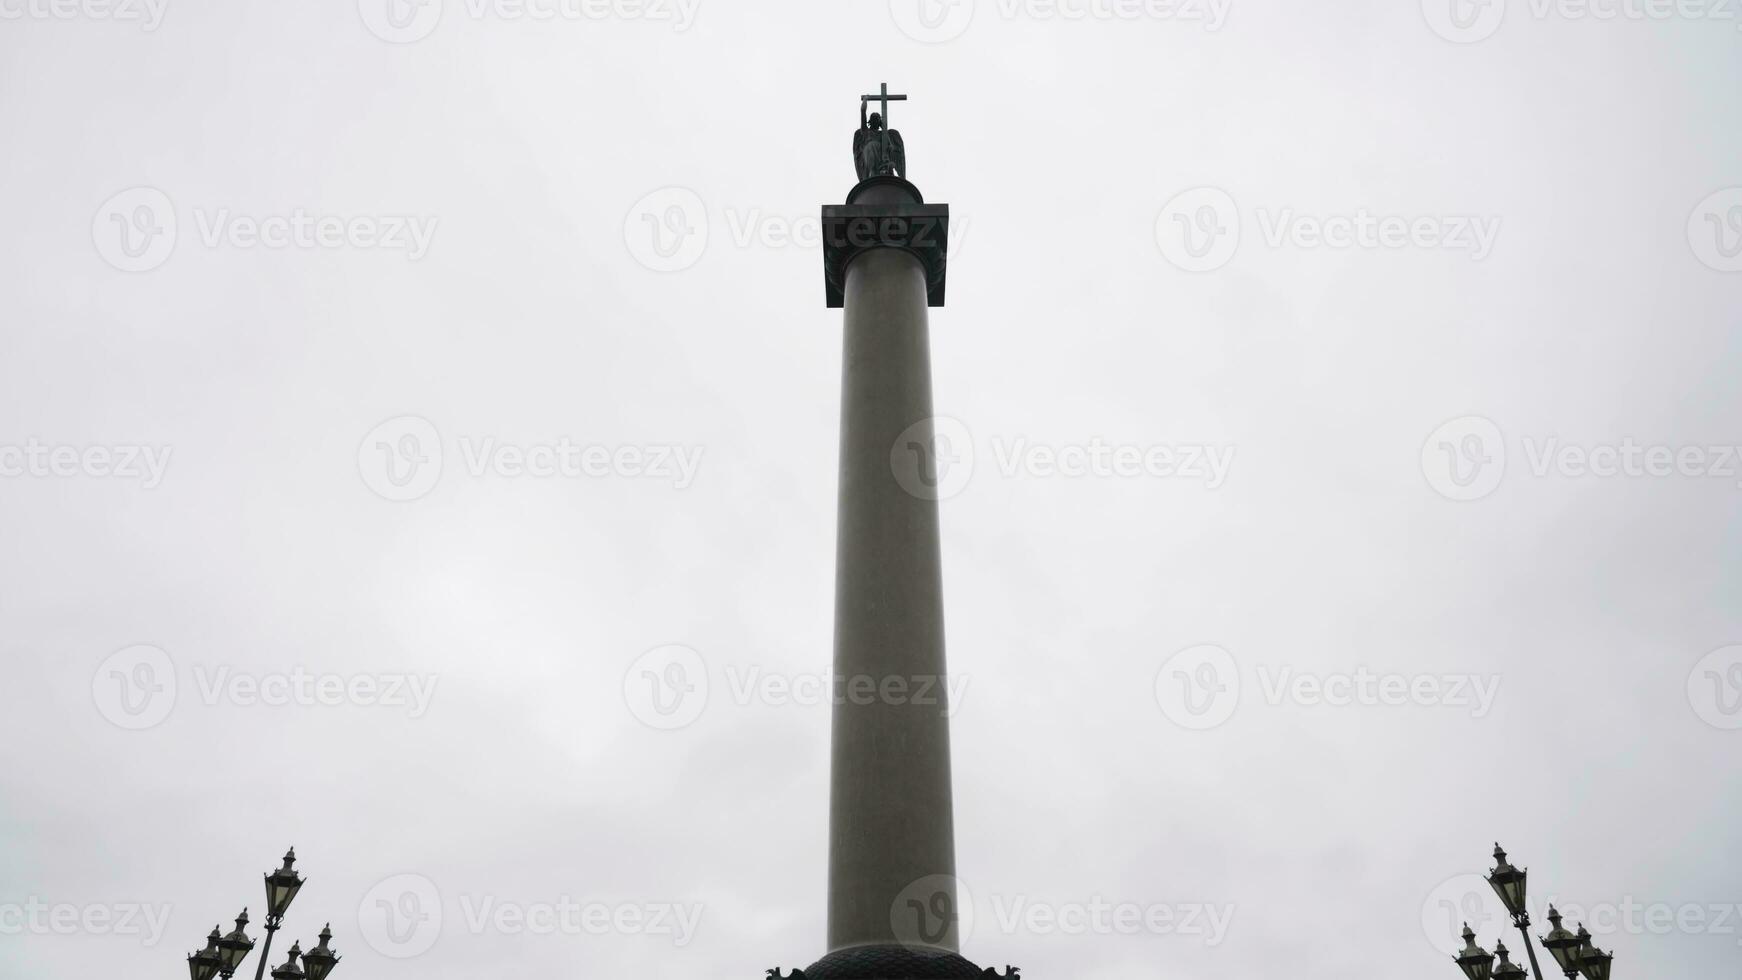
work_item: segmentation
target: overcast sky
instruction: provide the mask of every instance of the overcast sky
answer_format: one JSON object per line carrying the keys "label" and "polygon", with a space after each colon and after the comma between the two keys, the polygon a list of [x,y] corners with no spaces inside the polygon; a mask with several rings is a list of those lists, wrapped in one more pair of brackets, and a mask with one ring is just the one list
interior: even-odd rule
{"label": "overcast sky", "polygon": [[964,952],[1055,980],[1450,977],[1459,922],[1522,952],[1477,878],[1497,838],[1530,870],[1537,929],[1551,900],[1588,925],[1625,979],[1733,976],[1742,955],[1742,125],[1742,10],[1734,6],[1252,0],[1200,4],[897,0],[838,2],[355,0],[0,0],[0,831],[0,974],[10,977],[182,976],[182,957],[248,904],[259,936],[262,874],[293,844],[308,877],[271,959],[332,921],[341,980],[548,977],[752,978],[822,953],[841,313],[825,309],[815,216],[849,190],[858,95],[890,82],[914,182],[953,211],[948,308],[932,311],[936,403],[952,458],[941,475],[959,873],[974,914]]}

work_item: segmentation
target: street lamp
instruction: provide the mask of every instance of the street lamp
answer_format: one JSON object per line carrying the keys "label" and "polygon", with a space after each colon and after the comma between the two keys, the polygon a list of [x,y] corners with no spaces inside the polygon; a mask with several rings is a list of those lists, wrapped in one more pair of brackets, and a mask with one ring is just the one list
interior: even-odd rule
{"label": "street lamp", "polygon": [[[319,935],[320,942],[316,948],[303,955],[302,959],[306,974],[307,980],[326,980],[328,974],[333,970],[340,958],[328,948],[332,936],[329,923]],[[1607,978],[1594,978],[1591,980],[1607,980]]]}
{"label": "street lamp", "polygon": [[[1497,943],[1498,968],[1494,967],[1491,958],[1476,945],[1473,931],[1465,924],[1464,935],[1466,946],[1457,961],[1469,980],[1527,980],[1528,976],[1543,980],[1529,928],[1531,922],[1527,902],[1528,871],[1511,865],[1503,848],[1497,843],[1493,854],[1496,864],[1486,879],[1507,910],[1523,937],[1531,968],[1529,976],[1522,967],[1513,964],[1504,943]],[[1554,928],[1547,936],[1540,937],[1543,946],[1551,952],[1567,980],[1579,980],[1581,973],[1585,980],[1610,980],[1611,954],[1601,952],[1592,945],[1590,935],[1581,925],[1577,934],[1564,930],[1560,913],[1551,904],[1547,916]]]}
{"label": "street lamp", "polygon": [[205,949],[187,956],[191,980],[212,980],[216,977],[220,964],[219,942],[222,937],[219,928],[214,926]]}
{"label": "street lamp", "polygon": [[[249,919],[246,907],[237,919],[235,931],[223,936],[218,928],[213,929],[205,949],[189,955],[187,959],[191,980],[231,980],[256,943],[245,932]],[[294,868],[296,857],[293,847],[284,855],[282,867],[264,876],[267,905],[265,925],[266,939],[257,968],[255,980],[262,980],[266,973],[273,934],[280,928],[290,905],[306,881]],[[332,936],[330,925],[322,929],[319,945],[304,955],[298,942],[294,944],[285,963],[270,974],[276,980],[326,980],[341,958],[328,947]]]}
{"label": "street lamp", "polygon": [[1581,927],[1579,934],[1581,941],[1578,963],[1581,971],[1587,980],[1609,980],[1611,963],[1613,959],[1612,954],[1601,951],[1592,945],[1589,934]]}
{"label": "street lamp", "polygon": [[295,942],[289,952],[286,964],[272,971],[271,976],[274,980],[304,980],[305,974],[297,965],[297,960],[301,955],[300,944]]}
{"label": "street lamp", "polygon": [[1543,979],[1529,935],[1530,920],[1526,899],[1528,869],[1520,869],[1511,865],[1503,848],[1496,842],[1494,853],[1496,867],[1489,873],[1487,880],[1513,919],[1514,925],[1522,935],[1535,980]]}
{"label": "street lamp", "polygon": [[267,899],[266,940],[257,968],[255,980],[261,980],[265,972],[272,939],[291,903],[304,883],[304,879],[292,869],[296,859],[294,848],[290,848],[283,859],[283,866],[278,870],[264,876]]}
{"label": "street lamp", "polygon": [[1469,980],[1490,980],[1494,956],[1476,945],[1474,931],[1465,923],[1463,934],[1466,945],[1460,955],[1454,958]]}
{"label": "street lamp", "polygon": [[1503,942],[1497,942],[1496,953],[1500,962],[1499,968],[1495,969],[1492,974],[1492,980],[1526,980],[1528,974],[1522,967],[1512,964],[1509,958],[1509,952]]}
{"label": "street lamp", "polygon": [[1511,915],[1528,919],[1528,913],[1525,906],[1526,886],[1528,870],[1516,868],[1508,862],[1506,853],[1497,842],[1493,856],[1498,866],[1489,873],[1487,880],[1500,898]]}
{"label": "street lamp", "polygon": [[1578,936],[1562,928],[1562,917],[1551,904],[1547,918],[1554,927],[1548,935],[1540,938],[1544,947],[1549,950],[1561,967],[1568,980],[1576,980],[1579,974],[1579,951],[1582,944]]}
{"label": "street lamp", "polygon": [[254,941],[246,936],[245,928],[249,921],[246,907],[236,920],[236,928],[229,934],[221,938],[217,944],[219,951],[219,975],[225,980],[230,980],[253,947]]}

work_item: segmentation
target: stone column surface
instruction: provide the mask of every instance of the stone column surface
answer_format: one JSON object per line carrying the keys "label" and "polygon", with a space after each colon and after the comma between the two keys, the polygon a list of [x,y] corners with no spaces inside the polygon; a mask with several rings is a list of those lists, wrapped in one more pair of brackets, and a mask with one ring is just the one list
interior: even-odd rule
{"label": "stone column surface", "polygon": [[[832,720],[828,941],[831,951],[859,945],[894,944],[956,950],[953,834],[938,510],[935,496],[912,492],[897,481],[891,453],[933,453],[927,286],[920,260],[902,249],[882,247],[861,252],[847,268],[844,287],[844,349],[834,651],[835,693]],[[854,204],[918,203],[899,186],[868,187]]]}

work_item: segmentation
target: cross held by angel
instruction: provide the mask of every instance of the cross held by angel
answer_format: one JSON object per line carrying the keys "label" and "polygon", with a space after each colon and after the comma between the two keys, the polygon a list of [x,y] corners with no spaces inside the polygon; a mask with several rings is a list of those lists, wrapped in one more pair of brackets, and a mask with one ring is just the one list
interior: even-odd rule
{"label": "cross held by angel", "polygon": [[[900,133],[888,127],[888,103],[894,101],[907,101],[907,95],[890,95],[888,85],[884,82],[879,93],[861,96],[861,127],[855,132],[853,146],[856,171],[861,181],[873,176],[893,175],[906,178],[905,147]],[[881,111],[868,113],[869,105],[873,100],[880,103]]]}

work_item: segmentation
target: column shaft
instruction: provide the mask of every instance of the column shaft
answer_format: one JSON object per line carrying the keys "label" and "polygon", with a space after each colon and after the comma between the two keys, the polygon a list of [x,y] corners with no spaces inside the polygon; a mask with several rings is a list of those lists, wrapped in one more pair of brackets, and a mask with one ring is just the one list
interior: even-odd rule
{"label": "column shaft", "polygon": [[834,654],[838,702],[833,706],[828,939],[831,950],[855,945],[921,942],[954,951],[958,945],[953,915],[940,924],[935,911],[955,909],[953,836],[938,508],[936,500],[904,490],[891,465],[892,452],[933,452],[927,285],[920,261],[898,248],[874,248],[853,259],[845,276],[843,380]]}

